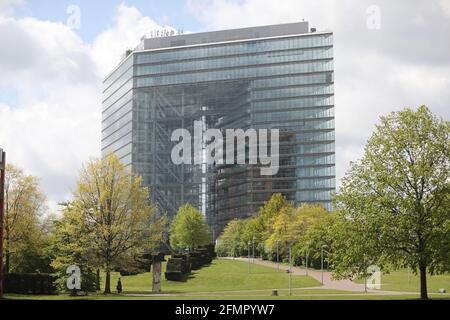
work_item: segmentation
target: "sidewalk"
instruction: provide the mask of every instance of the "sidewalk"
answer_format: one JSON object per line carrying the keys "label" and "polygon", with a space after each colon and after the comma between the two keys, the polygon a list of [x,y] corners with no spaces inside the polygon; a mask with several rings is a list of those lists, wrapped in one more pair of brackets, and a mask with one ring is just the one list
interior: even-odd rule
{"label": "sidewalk", "polygon": [[[316,287],[304,288],[302,289],[332,289],[345,291],[358,292],[365,292],[364,284],[359,284],[354,282],[350,280],[338,280],[332,279],[331,272],[325,271],[323,273],[323,286]],[[277,269],[278,267],[277,263],[271,261],[263,260],[255,258],[254,261],[255,264]],[[313,278],[320,282],[322,281],[322,272],[312,269],[308,269],[308,276]],[[366,290],[370,293],[387,294],[416,294],[411,292],[405,292],[374,290]],[[306,275],[306,269],[298,267],[292,267],[292,275]],[[283,264],[279,263],[279,270],[288,270],[290,266]],[[234,258],[236,260],[248,262],[248,258]],[[227,259],[233,259],[233,258],[224,258]]]}

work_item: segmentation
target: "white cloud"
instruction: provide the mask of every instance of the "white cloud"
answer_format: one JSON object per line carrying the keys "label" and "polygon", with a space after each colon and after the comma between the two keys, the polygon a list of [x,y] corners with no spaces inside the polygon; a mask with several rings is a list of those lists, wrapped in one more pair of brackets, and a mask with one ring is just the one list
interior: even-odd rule
{"label": "white cloud", "polygon": [[58,201],[69,200],[81,163],[100,154],[101,88],[102,77],[119,62],[122,52],[128,47],[136,46],[142,34],[158,26],[150,19],[141,15],[135,8],[119,5],[113,25],[98,36],[92,44],[83,42],[77,34],[62,23],[43,21],[31,17],[17,19],[10,15],[12,8],[8,6],[8,15],[0,13],[0,89],[6,93],[14,93],[14,101],[0,101],[0,144],[8,153],[8,160],[25,169],[26,172],[40,177],[42,186],[48,196],[50,209],[56,211]]}
{"label": "white cloud", "polygon": [[141,37],[153,30],[156,30],[164,28],[150,18],[143,16],[138,9],[121,4],[118,8],[118,13],[114,20],[114,26],[104,31],[97,36],[93,44],[93,58],[100,70],[102,77],[109,73],[117,64],[127,49],[134,49],[138,44]]}
{"label": "white cloud", "polygon": [[446,15],[450,17],[450,1],[446,0],[438,0],[438,3],[441,9]]}
{"label": "white cloud", "polygon": [[16,8],[23,5],[25,1],[21,0],[1,0],[0,3],[0,16],[10,16],[14,14]]}
{"label": "white cloud", "polygon": [[29,173],[40,177],[43,189],[49,196],[50,208],[54,210],[57,202],[68,198],[81,162],[91,155],[97,155],[99,147],[100,113],[100,86],[90,54],[90,49],[69,29],[63,24],[40,21],[33,18],[16,19],[12,18],[0,18],[0,45],[3,49],[0,55],[0,82],[1,86],[15,92],[18,98],[13,105],[0,104],[0,143],[8,153],[8,160],[22,167]]}

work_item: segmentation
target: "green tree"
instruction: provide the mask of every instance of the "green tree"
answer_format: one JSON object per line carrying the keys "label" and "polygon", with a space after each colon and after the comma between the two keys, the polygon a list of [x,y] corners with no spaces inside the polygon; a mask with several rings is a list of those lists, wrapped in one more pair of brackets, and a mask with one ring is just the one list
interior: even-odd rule
{"label": "green tree", "polygon": [[[223,240],[219,247],[219,250],[228,244],[233,243],[228,248],[228,252],[235,252],[239,255],[247,255],[248,243],[254,244],[256,252],[262,254],[264,259],[266,252],[266,242],[273,233],[275,221],[284,208],[293,208],[293,204],[286,199],[282,194],[277,193],[272,195],[270,199],[261,206],[256,216],[246,219],[242,219],[238,222],[234,220],[229,223],[229,228],[225,228],[220,238]],[[236,231],[236,236],[232,237],[231,233]],[[235,239],[231,243],[225,239]],[[240,245],[236,246],[237,242]]]}
{"label": "green tree", "polygon": [[45,197],[39,188],[39,182],[37,178],[31,175],[27,175],[19,168],[11,164],[6,165],[5,184],[5,206],[4,229],[4,258],[5,272],[49,272],[49,263],[46,259],[45,253],[42,249],[45,247],[46,235],[43,231],[42,224],[40,219],[45,210]]}
{"label": "green tree", "polygon": [[77,211],[72,202],[59,204],[62,206],[62,216],[59,218],[52,218],[53,230],[48,250],[52,258],[51,264],[54,269],[57,276],[57,285],[60,290],[67,290],[66,285],[66,280],[68,276],[65,272],[70,265],[76,265],[80,267],[81,275],[81,291],[92,292],[97,291],[97,276],[95,270],[102,265],[95,253],[90,242],[90,236],[84,231],[83,216]]}
{"label": "green tree", "polygon": [[293,208],[293,203],[287,200],[285,196],[280,193],[273,194],[269,200],[265,202],[263,206],[261,206],[256,216],[247,220],[243,239],[247,245],[248,242],[255,242],[255,246],[258,252],[265,254],[266,252],[266,241],[274,231],[274,224],[277,217],[283,210],[285,208]]}
{"label": "green tree", "polygon": [[416,111],[409,109],[382,117],[380,123],[366,145],[364,155],[360,161],[351,164],[350,169],[343,180],[340,192],[336,198],[336,203],[344,218],[349,221],[348,237],[355,237],[366,241],[363,248],[334,253],[347,256],[335,260],[345,264],[342,269],[352,273],[353,265],[351,261],[355,261],[367,251],[373,255],[373,259],[380,267],[389,261],[394,268],[409,267],[420,274],[421,298],[427,300],[427,272],[432,274],[448,271],[450,267],[450,212],[449,167],[450,161],[449,138],[449,123],[435,116],[423,105]]}
{"label": "green tree", "polygon": [[366,223],[366,217],[354,216],[350,219],[346,219],[339,215],[340,218],[332,228],[332,237],[328,239],[327,245],[331,248],[331,260],[333,268],[333,276],[338,279],[361,277],[367,279],[371,274],[369,267],[375,264],[379,266],[383,266],[384,272],[388,271],[390,265],[382,260],[386,258],[382,255],[383,251],[383,247],[378,240],[376,228],[376,224],[372,224]]}
{"label": "green tree", "polygon": [[277,244],[279,248],[279,252],[280,256],[284,257],[288,256],[289,248],[291,246],[295,243],[298,238],[300,233],[304,226],[295,209],[292,205],[282,207],[278,214],[271,219],[272,223],[272,231],[268,237],[265,242],[266,248],[269,251],[276,254]]}
{"label": "green tree", "polygon": [[180,249],[184,248],[195,249],[196,247],[210,243],[211,239],[206,221],[200,211],[189,204],[185,204],[179,208],[178,212],[171,224],[170,229],[170,242],[172,247],[176,249]]}
{"label": "green tree", "polygon": [[298,210],[303,211],[306,221],[306,227],[302,233],[299,236],[298,240],[293,249],[295,258],[301,261],[308,255],[308,265],[320,266],[321,251],[322,246],[326,246],[327,255],[327,259],[329,262],[329,255],[333,250],[335,229],[338,222],[338,218],[334,212],[328,212],[322,205],[302,205]]}
{"label": "green tree", "polygon": [[224,255],[235,257],[241,255],[242,251],[245,250],[245,243],[243,239],[243,235],[245,226],[245,220],[241,219],[234,219],[228,223],[218,240],[217,252],[220,254],[226,254]]}
{"label": "green tree", "polygon": [[142,178],[135,175],[124,167],[115,154],[110,154],[103,158],[90,161],[83,166],[74,194],[73,207],[74,212],[80,216],[74,221],[82,227],[81,232],[85,233],[89,247],[100,262],[105,271],[105,293],[111,293],[110,280],[110,273],[113,267],[119,264],[123,257],[131,255],[142,255],[145,249],[154,248],[161,240],[163,229],[164,219],[156,217],[156,208],[149,203],[149,189],[142,187]]}

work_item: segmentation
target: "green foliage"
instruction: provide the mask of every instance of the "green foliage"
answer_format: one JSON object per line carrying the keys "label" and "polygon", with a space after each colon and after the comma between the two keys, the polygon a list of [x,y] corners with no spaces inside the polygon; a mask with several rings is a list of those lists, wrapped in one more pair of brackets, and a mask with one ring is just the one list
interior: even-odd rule
{"label": "green foliage", "polygon": [[421,293],[422,298],[427,298],[426,273],[441,273],[450,270],[450,181],[449,177],[450,163],[449,123],[436,117],[423,105],[415,111],[408,109],[382,117],[380,123],[366,145],[363,158],[352,164],[342,183],[341,190],[335,200],[345,222],[338,238],[339,250],[335,250],[333,261],[337,276],[349,277],[363,273],[365,266],[370,263],[375,263],[379,266],[396,268],[409,267],[416,272],[420,271],[422,280]]}
{"label": "green foliage", "polygon": [[240,253],[246,250],[246,245],[243,237],[245,226],[246,221],[241,219],[234,219],[228,223],[220,237],[217,245],[216,250],[219,256],[227,256],[236,257],[240,255]]}
{"label": "green foliage", "polygon": [[163,231],[164,219],[156,217],[156,211],[149,201],[149,189],[141,187],[142,179],[127,170],[115,155],[111,154],[103,158],[91,160],[83,166],[74,194],[74,199],[64,210],[63,218],[56,222],[56,230],[53,245],[53,253],[55,258],[52,264],[57,269],[61,286],[68,265],[75,264],[80,267],[82,274],[82,287],[84,283],[88,291],[97,287],[95,284],[97,279],[94,270],[101,267],[106,271],[105,293],[110,293],[110,272],[115,268],[135,267],[126,264],[135,262],[135,257],[141,257],[145,250],[150,250],[160,243]]}
{"label": "green foliage", "polygon": [[58,290],[62,291],[66,291],[66,280],[68,276],[66,272],[67,268],[71,265],[76,265],[80,267],[81,275],[81,290],[87,292],[95,292],[97,289],[97,283],[96,274],[94,270],[99,267],[98,262],[89,242],[89,236],[83,230],[82,217],[74,207],[72,203],[63,203],[62,217],[53,221],[54,226],[52,236],[48,250],[51,252],[53,259],[51,264],[55,271],[56,280],[55,280]]}
{"label": "green foliage", "polygon": [[[279,254],[283,257],[288,257],[289,247],[298,247],[298,243],[303,236],[319,221],[330,214],[320,205],[314,205],[304,204],[295,209],[292,205],[285,206],[280,211],[276,217],[272,218],[272,231],[269,237],[265,242],[266,248],[272,255],[272,256],[276,254],[277,244],[278,243]],[[296,251],[294,248],[294,255]]]}
{"label": "green foliage", "polygon": [[189,204],[187,204],[180,207],[177,214],[171,224],[170,229],[170,242],[172,247],[176,249],[184,249],[186,248],[193,249],[199,246],[208,244],[211,240],[206,221],[201,212]]}
{"label": "green foliage", "polygon": [[38,178],[30,175],[27,175],[20,169],[11,164],[6,165],[5,184],[5,203],[4,232],[4,264],[5,272],[31,273],[36,272],[51,272],[50,262],[45,250],[47,238],[41,218],[45,210],[45,195],[40,191]]}
{"label": "green foliage", "polygon": [[314,267],[320,267],[321,252],[322,246],[326,246],[324,252],[326,253],[323,259],[329,261],[334,244],[336,230],[339,229],[339,217],[334,213],[329,213],[321,206],[302,206],[300,209],[307,211],[303,214],[307,217],[309,222],[304,232],[300,236],[293,249],[294,259],[298,262],[306,263],[306,254],[308,257],[308,265],[312,265]]}
{"label": "green foliage", "polygon": [[259,254],[264,258],[276,260],[277,248],[280,261],[289,259],[289,247],[291,247],[293,256],[297,264],[301,263],[302,253],[311,251],[313,258],[317,256],[317,247],[319,251],[322,244],[331,242],[331,234],[329,230],[335,221],[335,216],[326,211],[322,205],[312,205],[304,204],[297,208],[281,194],[274,194],[260,209],[257,215],[252,218],[231,221],[225,228],[219,239],[217,250],[220,255],[237,256],[246,256],[248,252],[248,242],[252,247],[253,241],[256,249],[255,254]]}
{"label": "green foliage", "polygon": [[282,194],[276,193],[260,208],[256,216],[246,220],[243,237],[243,246],[244,252],[247,252],[248,246],[249,243],[256,248],[256,252],[265,256],[266,250],[265,242],[273,232],[274,223],[274,219],[282,212],[284,208],[292,208],[293,204],[286,199]]}

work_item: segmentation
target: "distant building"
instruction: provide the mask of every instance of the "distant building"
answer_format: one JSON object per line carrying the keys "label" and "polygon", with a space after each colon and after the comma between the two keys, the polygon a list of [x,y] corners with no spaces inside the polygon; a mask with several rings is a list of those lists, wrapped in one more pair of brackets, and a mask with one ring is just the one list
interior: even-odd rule
{"label": "distant building", "polygon": [[[180,205],[189,202],[205,213],[213,234],[216,238],[230,219],[252,216],[273,193],[279,192],[297,203],[322,203],[327,209],[331,209],[331,195],[335,190],[335,150],[333,52],[333,33],[310,31],[307,22],[295,23],[143,39],[136,49],[128,53],[122,62],[104,81],[102,124],[102,153],[115,152],[121,161],[143,177],[145,185],[150,187],[153,201],[170,217],[174,215]],[[230,128],[280,128],[280,168],[277,176],[261,176],[254,165],[173,165],[170,156],[174,143],[170,140],[173,129],[184,128],[193,131],[193,121],[202,121],[205,128],[225,129]]]}

